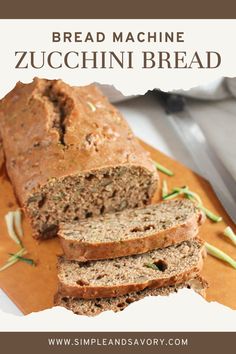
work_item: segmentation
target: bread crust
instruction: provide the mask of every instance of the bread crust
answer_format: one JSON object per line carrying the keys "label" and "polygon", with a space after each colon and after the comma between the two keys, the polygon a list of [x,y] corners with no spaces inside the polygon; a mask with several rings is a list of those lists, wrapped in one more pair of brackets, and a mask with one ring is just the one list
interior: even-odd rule
{"label": "bread crust", "polygon": [[87,300],[74,297],[69,297],[61,294],[57,292],[54,298],[54,305],[64,307],[78,315],[95,316],[102,312],[111,310],[115,312],[121,311],[125,308],[130,304],[137,301],[149,296],[167,296],[183,288],[189,288],[195,291],[204,297],[205,295],[205,291],[208,286],[207,282],[199,276],[195,278],[191,279],[184,283],[163,288],[155,289],[147,289],[143,291],[135,293],[130,293],[120,297],[107,299],[106,298],[100,299],[101,298]]}
{"label": "bread crust", "polygon": [[203,221],[204,217],[202,213],[198,212],[193,215],[185,222],[175,227],[157,232],[142,238],[136,238],[121,240],[121,241],[93,243],[85,242],[69,239],[63,237],[63,230],[59,230],[58,234],[65,256],[70,260],[76,260],[81,262],[85,262],[90,260],[109,259],[136,254],[141,254],[156,249],[163,248],[189,240],[190,240],[197,236],[199,226]]}
{"label": "bread crust", "polygon": [[60,263],[58,266],[58,277],[59,279],[58,292],[64,295],[70,296],[74,296],[85,299],[103,298],[116,297],[124,295],[129,293],[136,292],[146,289],[160,288],[182,283],[197,276],[201,270],[203,266],[203,260],[205,256],[205,248],[203,242],[199,241],[201,243],[201,247],[199,251],[199,255],[198,260],[192,268],[185,271],[177,274],[168,278],[165,277],[156,279],[149,280],[145,282],[141,283],[135,283],[118,285],[104,286],[70,285],[66,285],[61,281],[60,276]]}
{"label": "bread crust", "polygon": [[[141,147],[121,113],[114,107],[95,85],[80,87],[72,87],[60,80],[49,80],[36,78],[29,84],[17,83],[14,89],[5,96],[0,102],[0,128],[6,160],[7,170],[21,204],[24,205],[34,189],[46,184],[52,179],[75,175],[104,167],[120,165],[138,165],[143,167],[158,179],[158,175],[146,151]],[[60,141],[60,130],[53,126],[53,104],[47,96],[46,91],[50,85],[58,96],[63,95],[68,102],[69,108],[65,120],[64,145]],[[90,147],[86,137],[99,145],[99,152]],[[90,104],[99,106],[95,112],[90,109]]]}

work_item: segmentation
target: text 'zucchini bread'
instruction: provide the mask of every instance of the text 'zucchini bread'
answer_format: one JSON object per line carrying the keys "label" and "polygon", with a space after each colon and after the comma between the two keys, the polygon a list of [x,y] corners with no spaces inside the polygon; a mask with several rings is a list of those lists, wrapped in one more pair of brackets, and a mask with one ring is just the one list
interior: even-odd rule
{"label": "text 'zucchini bread'", "polygon": [[112,106],[95,85],[75,88],[70,86],[59,80],[36,79],[30,84],[17,83],[14,89],[0,101],[0,127],[8,174],[14,187],[17,197],[31,220],[35,237],[43,239],[52,237],[57,234],[59,222],[69,222],[129,208],[141,207],[149,203],[158,185],[158,174],[147,153],[140,145],[124,119],[114,106]]}

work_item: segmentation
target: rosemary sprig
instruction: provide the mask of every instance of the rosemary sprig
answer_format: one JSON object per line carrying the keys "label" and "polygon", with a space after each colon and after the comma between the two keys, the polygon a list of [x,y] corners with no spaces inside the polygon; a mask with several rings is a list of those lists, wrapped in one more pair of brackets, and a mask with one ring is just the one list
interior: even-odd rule
{"label": "rosemary sprig", "polygon": [[170,170],[162,165],[154,161],[154,162],[156,169],[169,176],[174,176],[174,173]]}
{"label": "rosemary sprig", "polygon": [[205,246],[208,254],[209,254],[229,264],[235,269],[236,269],[236,261],[233,259],[228,255],[219,249],[212,245],[206,242],[205,241]]}
{"label": "rosemary sprig", "polygon": [[229,227],[226,227],[224,231],[224,235],[227,236],[236,246],[236,235],[233,231],[231,227],[227,226]]}

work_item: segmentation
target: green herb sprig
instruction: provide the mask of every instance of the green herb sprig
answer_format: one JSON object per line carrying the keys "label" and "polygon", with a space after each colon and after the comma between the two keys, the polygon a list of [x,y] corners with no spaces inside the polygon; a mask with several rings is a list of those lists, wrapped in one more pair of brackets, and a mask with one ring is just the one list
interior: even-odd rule
{"label": "green herb sprig", "polygon": [[214,246],[206,242],[205,241],[205,246],[208,254],[209,254],[227,263],[233,267],[235,270],[236,268],[236,261],[227,254],[221,250]]}
{"label": "green herb sprig", "polygon": [[13,265],[19,261],[22,261],[27,263],[33,266],[37,265],[36,264],[33,259],[23,257],[27,252],[22,242],[23,232],[21,220],[21,212],[18,208],[18,210],[8,212],[5,216],[5,218],[8,234],[11,239],[20,246],[20,250],[15,253],[10,253],[10,256],[5,263],[0,267],[0,271],[2,271],[8,268]]}
{"label": "green herb sprig", "polygon": [[186,186],[182,186],[184,187],[178,188],[177,187],[172,189],[172,192],[168,194],[163,197],[163,200],[168,200],[173,199],[178,196],[181,195],[186,194],[188,190],[188,187]]}
{"label": "green herb sprig", "polygon": [[10,257],[8,259],[2,267],[0,267],[0,271],[2,271],[8,268],[17,262],[18,262],[18,258],[17,260],[16,256],[21,256],[25,254],[26,252],[27,251],[23,248],[22,247],[19,251]]}
{"label": "green herb sprig", "polygon": [[32,266],[36,266],[36,264],[34,260],[29,258],[22,257],[21,255],[15,253],[15,254],[10,253],[10,254],[13,258],[17,260],[22,261]]}
{"label": "green herb sprig", "polygon": [[173,188],[171,193],[167,194],[164,195],[163,200],[169,200],[181,195],[188,199],[189,199],[196,203],[196,206],[203,211],[208,218],[214,222],[218,222],[222,221],[222,217],[215,214],[211,211],[205,207],[203,206],[202,201],[199,195],[196,193],[190,190],[188,186],[185,186],[181,187],[177,187]]}
{"label": "green herb sprig", "polygon": [[231,227],[227,226],[229,227],[226,227],[224,231],[224,235],[230,239],[233,243],[235,246],[236,244],[236,235],[233,231]]}
{"label": "green herb sprig", "polygon": [[154,162],[156,169],[169,176],[174,176],[174,173],[169,169],[159,163],[158,163],[154,161]]}
{"label": "green herb sprig", "polygon": [[222,217],[215,214],[213,212],[206,208],[202,205],[198,205],[198,208],[202,210],[208,218],[214,222],[216,222],[217,223],[222,221],[223,219]]}

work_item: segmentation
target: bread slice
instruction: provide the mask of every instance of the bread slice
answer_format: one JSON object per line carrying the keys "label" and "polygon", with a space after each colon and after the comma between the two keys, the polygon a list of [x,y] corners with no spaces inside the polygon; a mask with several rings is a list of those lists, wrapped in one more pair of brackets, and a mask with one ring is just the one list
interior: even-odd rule
{"label": "bread slice", "polygon": [[142,299],[147,296],[167,296],[172,293],[176,292],[180,289],[185,288],[190,288],[201,294],[203,296],[205,296],[205,290],[207,287],[207,282],[200,277],[196,277],[178,285],[174,285],[157,289],[147,289],[118,297],[114,298],[108,298],[104,299],[100,298],[94,299],[82,299],[74,297],[65,296],[59,293],[56,294],[54,301],[55,306],[60,306],[64,307],[78,315],[95,316],[99,314],[104,311],[108,311],[110,310],[116,312],[122,311],[125,308],[130,304],[137,301]]}
{"label": "bread slice", "polygon": [[198,226],[203,220],[202,213],[194,205],[191,201],[182,199],[183,200],[173,200],[137,209],[132,209],[106,215],[86,221],[78,223],[60,224],[59,235],[62,247],[67,258],[73,260],[83,261],[114,258],[130,255],[144,253],[157,248],[162,248],[194,238],[198,232]]}
{"label": "bread slice", "polygon": [[180,244],[163,249],[156,250],[140,255],[131,256],[118,258],[113,260],[90,261],[85,263],[81,263],[76,261],[70,261],[63,257],[59,257],[58,271],[59,285],[59,292],[64,295],[76,296],[82,298],[88,299],[100,297],[102,298],[109,297],[117,297],[128,293],[142,290],[146,288],[158,288],[180,283],[192,278],[199,273],[203,262],[203,245],[201,241],[196,240],[194,241],[186,241]]}

